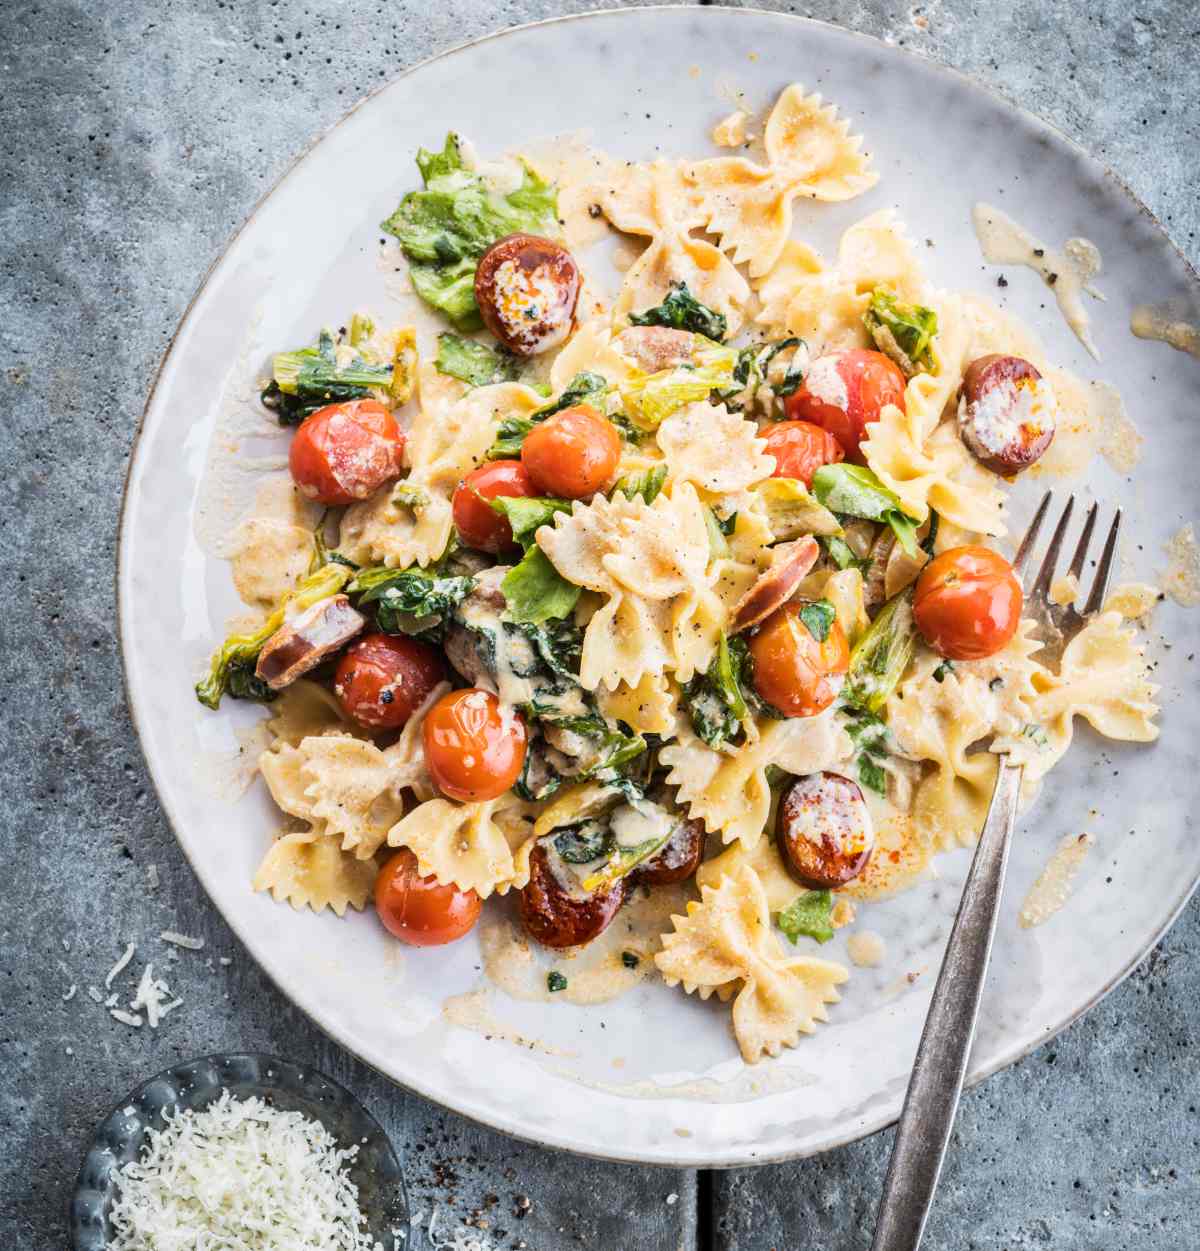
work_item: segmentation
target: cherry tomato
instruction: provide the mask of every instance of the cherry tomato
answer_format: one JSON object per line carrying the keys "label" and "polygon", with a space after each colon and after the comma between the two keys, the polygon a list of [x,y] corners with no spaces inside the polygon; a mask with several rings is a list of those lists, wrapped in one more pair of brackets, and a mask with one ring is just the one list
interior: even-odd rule
{"label": "cherry tomato", "polygon": [[820,713],[833,702],[841,686],[838,676],[846,674],[849,662],[849,646],[841,626],[834,620],[824,641],[819,642],[799,616],[804,604],[794,600],[785,604],[766,620],[748,643],[754,667],[753,681],[758,694],[771,705],[789,717],[805,717]]}
{"label": "cherry tomato", "polygon": [[990,656],[1002,649],[1017,631],[1023,604],[1023,590],[1009,562],[995,552],[982,546],[970,545],[946,550],[926,565],[916,583],[913,610],[917,627],[930,646],[951,660],[975,660]]}
{"label": "cherry tomato", "polygon": [[515,712],[504,713],[496,696],[484,690],[469,688],[448,693],[435,703],[426,716],[422,729],[426,762],[434,782],[446,796],[462,802],[479,802],[498,797],[510,788],[521,773],[526,753],[527,734],[524,722]]}
{"label": "cherry tomato", "polygon": [[514,541],[510,524],[504,515],[495,511],[486,501],[499,496],[537,496],[524,465],[518,460],[498,460],[481,466],[470,473],[456,488],[452,501],[453,521],[463,542],[470,547],[496,555],[513,545]]}
{"label": "cherry tomato", "polygon": [[786,416],[818,425],[834,435],[848,459],[856,463],[865,463],[858,448],[867,424],[877,420],[884,405],[902,406],[906,380],[901,370],[890,358],[878,351],[854,348],[829,353],[813,361],[801,387],[785,401]]}
{"label": "cherry tomato", "polygon": [[419,876],[416,855],[407,848],[402,848],[386,861],[376,878],[375,889],[376,910],[382,923],[389,932],[402,941],[415,946],[435,946],[450,943],[463,937],[476,924],[482,904],[477,892],[439,883],[436,878]]}
{"label": "cherry tomato", "polygon": [[846,455],[837,438],[823,427],[802,420],[789,420],[772,425],[766,432],[766,454],[775,458],[776,468],[772,476],[797,479],[807,487],[811,487],[813,473],[823,465],[840,463]]}
{"label": "cherry tomato", "polygon": [[446,675],[440,654],[435,649],[415,639],[374,632],[364,636],[348,648],[339,661],[334,678],[334,691],[346,715],[370,730],[401,728]]}
{"label": "cherry tomato", "polygon": [[569,499],[588,499],[606,487],[614,475],[620,458],[621,440],[616,428],[589,405],[582,404],[564,410],[534,428],[525,438],[521,453],[521,461],[540,494]]}
{"label": "cherry tomato", "polygon": [[346,506],[367,498],[386,482],[400,476],[405,438],[388,409],[375,399],[364,399],[326,406],[313,413],[302,422],[293,439],[289,454],[290,470],[300,492],[308,498],[329,506]]}

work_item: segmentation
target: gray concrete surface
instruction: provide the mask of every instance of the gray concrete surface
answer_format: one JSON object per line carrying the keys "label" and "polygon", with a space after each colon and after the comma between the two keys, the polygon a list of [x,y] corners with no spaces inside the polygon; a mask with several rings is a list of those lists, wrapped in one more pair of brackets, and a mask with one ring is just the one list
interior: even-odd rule
{"label": "gray concrete surface", "polygon": [[[120,483],[153,369],[201,274],[257,199],[302,147],[367,90],[412,62],[469,37],[529,19],[589,7],[536,0],[365,3],[346,0],[127,0],[106,4],[6,0],[0,13],[0,437],[7,490],[0,494],[6,608],[0,626],[7,677],[0,691],[0,1247],[34,1251],[63,1248],[65,1205],[87,1134],[108,1105],[145,1076],[174,1060],[217,1049],[263,1048],[318,1065],[360,1093],[406,1153],[416,1208],[439,1202],[462,1215],[483,1210],[501,1247],[643,1249],[865,1248],[891,1137],[888,1133],[797,1165],[702,1176],[595,1164],[512,1142],[396,1090],[327,1042],[262,977],[202,895],[157,805],[124,708],[114,614],[114,565]],[[926,1246],[943,1251],[1052,1247],[1070,1251],[1185,1251],[1200,1244],[1199,911],[1194,905],[1132,979],[1070,1031],[968,1096]],[[1200,258],[1194,154],[1200,149],[1199,19],[1185,1],[1076,3],[829,1],[790,9],[875,34],[970,72],[1057,125],[1109,162],[1157,213],[1194,263]],[[161,962],[186,1003],[155,1035],[115,1025],[86,997],[128,937]],[[156,935],[166,927],[205,937],[206,949],[171,959]],[[144,889],[149,864],[162,878],[157,892]]]}

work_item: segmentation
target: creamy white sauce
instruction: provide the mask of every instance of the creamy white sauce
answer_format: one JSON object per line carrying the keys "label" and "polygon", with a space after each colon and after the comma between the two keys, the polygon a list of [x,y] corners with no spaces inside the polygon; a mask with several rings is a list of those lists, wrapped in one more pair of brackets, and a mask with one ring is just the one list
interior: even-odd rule
{"label": "creamy white sauce", "polygon": [[537,1039],[529,1038],[513,1030],[495,1017],[491,1011],[490,994],[487,987],[447,998],[442,1004],[442,1016],[448,1023],[471,1030],[488,1038],[494,1038],[509,1042],[525,1049],[563,1058],[577,1058],[578,1053],[553,1046]]}
{"label": "creamy white sauce", "polygon": [[848,403],[848,395],[847,386],[838,369],[839,358],[835,355],[827,355],[813,361],[805,378],[805,388],[816,398],[822,402],[846,410]]}
{"label": "creamy white sauce", "polygon": [[1110,384],[1097,381],[1092,383],[1092,410],[1098,429],[1100,452],[1118,473],[1130,474],[1140,461],[1145,440],[1128,414],[1119,391]]}
{"label": "creamy white sauce", "polygon": [[1061,251],[1048,247],[1001,210],[980,201],[973,208],[974,228],[985,258],[993,264],[1020,264],[1035,271],[1052,290],[1060,310],[1069,327],[1091,355],[1099,361],[1100,355],[1090,335],[1090,319],[1082,299],[1085,292],[1093,298],[1103,300],[1103,295],[1091,285],[1091,280],[1101,271],[1100,251],[1087,239],[1076,237],[1068,240]]}
{"label": "creamy white sauce", "polygon": [[847,953],[852,963],[859,967],[873,968],[883,963],[886,955],[886,946],[882,937],[873,931],[863,930],[850,935],[847,940]]}
{"label": "creamy white sauce", "polygon": [[1169,306],[1157,306],[1142,304],[1133,309],[1130,324],[1131,331],[1138,339],[1162,341],[1179,351],[1200,358],[1200,325],[1175,317]]}
{"label": "creamy white sauce", "polygon": [[1090,833],[1065,836],[1059,846],[1029,890],[1019,912],[1018,921],[1021,928],[1032,928],[1044,923],[1062,908],[1070,896],[1074,881],[1090,848],[1094,845],[1095,839]]}
{"label": "creamy white sauce", "polygon": [[1191,607],[1200,604],[1200,551],[1192,524],[1188,522],[1175,533],[1165,546],[1169,561],[1163,580],[1163,590],[1180,606]]}

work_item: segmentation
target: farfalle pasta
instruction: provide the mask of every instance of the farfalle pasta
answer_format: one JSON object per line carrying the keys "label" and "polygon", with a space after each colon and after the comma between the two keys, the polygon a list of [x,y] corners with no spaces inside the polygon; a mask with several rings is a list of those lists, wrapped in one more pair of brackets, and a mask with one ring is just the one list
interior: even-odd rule
{"label": "farfalle pasta", "polygon": [[[261,781],[284,819],[252,882],[275,900],[340,915],[374,901],[380,922],[400,940],[425,948],[460,939],[504,895],[527,941],[569,954],[617,924],[630,985],[652,964],[666,984],[725,1004],[745,1063],[777,1055],[826,1020],[848,970],[816,953],[857,915],[923,878],[937,853],[975,841],[1003,754],[1024,767],[1026,800],[1071,746],[1077,717],[1110,739],[1152,743],[1158,709],[1139,634],[1157,601],[1148,584],[1124,588],[1051,660],[1002,548],[1008,491],[1064,430],[1072,439],[1095,392],[1052,362],[1016,320],[977,297],[936,285],[938,253],[918,248],[892,209],[861,215],[825,258],[793,230],[796,201],[848,201],[876,184],[862,141],[835,107],[795,84],[783,90],[765,123],[761,158],[619,160],[572,140],[522,159],[482,160],[457,135],[418,155],[419,178],[380,229],[396,239],[414,293],[436,322],[390,330],[364,311],[339,319],[311,345],[275,354],[261,402],[293,431],[289,477],[269,477],[225,544],[235,588],[253,613],[220,645],[195,690],[209,709],[227,697],[265,703]],[[633,263],[604,286],[605,255],[584,253],[615,230]],[[568,957],[547,976],[547,999],[574,974]],[[740,113],[717,129],[721,145],[746,134]],[[1072,603],[1079,582],[1061,582],[1053,602]]]}

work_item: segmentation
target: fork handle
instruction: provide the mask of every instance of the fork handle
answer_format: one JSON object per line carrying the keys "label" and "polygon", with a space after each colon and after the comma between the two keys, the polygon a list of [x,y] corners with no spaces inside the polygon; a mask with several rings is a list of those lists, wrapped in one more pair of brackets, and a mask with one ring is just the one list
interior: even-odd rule
{"label": "fork handle", "polygon": [[987,817],[975,852],[937,980],[913,1066],[879,1208],[871,1251],[916,1251],[922,1238],[958,1107],[996,925],[1023,770],[1002,755]]}

